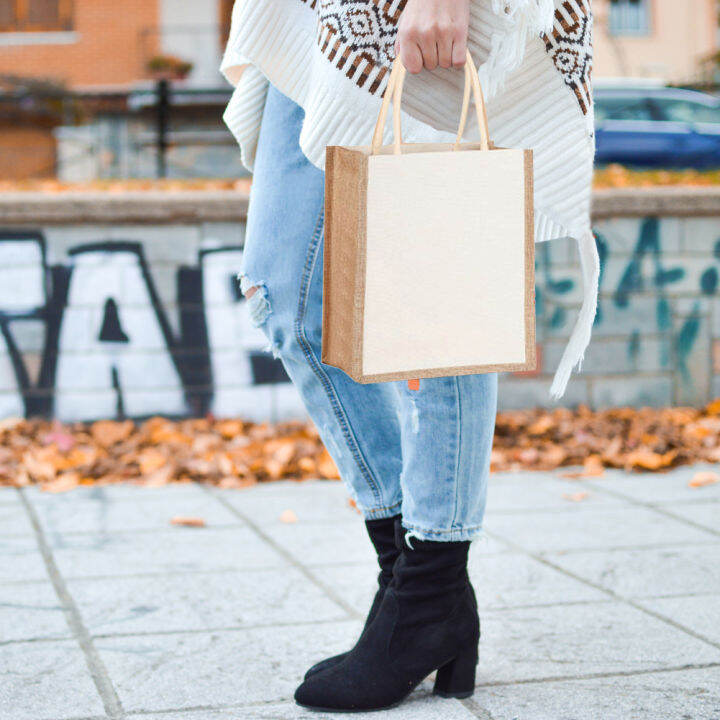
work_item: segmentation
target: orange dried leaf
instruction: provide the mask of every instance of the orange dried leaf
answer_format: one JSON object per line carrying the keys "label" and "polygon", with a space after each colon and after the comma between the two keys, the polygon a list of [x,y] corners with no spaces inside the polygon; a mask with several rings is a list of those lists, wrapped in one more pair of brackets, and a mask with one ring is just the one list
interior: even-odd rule
{"label": "orange dried leaf", "polygon": [[23,424],[24,419],[20,417],[15,417],[11,416],[0,420],[0,432],[14,430]]}
{"label": "orange dried leaf", "polygon": [[301,457],[298,461],[298,466],[301,471],[307,476],[314,476],[317,471],[316,462],[310,457]]}
{"label": "orange dried leaf", "polygon": [[286,509],[281,513],[279,518],[282,523],[290,524],[294,524],[298,521],[298,517],[294,511],[290,509]]}
{"label": "orange dried leaf", "polygon": [[134,429],[134,423],[129,420],[124,422],[108,421],[97,421],[91,425],[90,430],[92,436],[96,443],[104,447],[109,447],[128,438]]}
{"label": "orange dried leaf", "polygon": [[340,477],[337,467],[327,451],[324,448],[321,454],[317,461],[318,472],[323,479],[339,479]]}
{"label": "orange dried leaf", "polygon": [[551,415],[546,414],[528,427],[526,432],[530,435],[537,436],[542,435],[552,429],[555,423]]}
{"label": "orange dried leaf", "polygon": [[170,522],[172,525],[188,527],[205,527],[206,524],[204,519],[200,517],[186,516],[175,516],[171,518]]}
{"label": "orange dried leaf", "polygon": [[720,476],[718,473],[710,471],[702,471],[695,474],[688,484],[689,487],[696,489],[712,485],[720,482]]}
{"label": "orange dried leaf", "polygon": [[77,473],[69,472],[61,475],[56,479],[41,485],[41,489],[46,492],[53,493],[59,493],[71,490],[77,487],[80,483],[80,477]]}
{"label": "orange dried leaf", "polygon": [[672,463],[677,454],[675,450],[662,454],[647,450],[641,449],[629,454],[626,459],[626,466],[630,469],[634,467],[650,470],[657,470],[669,467]]}
{"label": "orange dried leaf", "polygon": [[215,428],[223,438],[230,439],[242,435],[243,431],[243,422],[240,420],[225,420],[217,423]]}
{"label": "orange dried leaf", "polygon": [[165,485],[171,482],[175,469],[172,464],[168,464],[151,473],[143,477],[144,483],[145,484],[150,487],[157,487]]}
{"label": "orange dried leaf", "polygon": [[575,493],[566,493],[562,495],[563,499],[574,502],[580,502],[584,500],[589,496],[589,492],[577,492]]}
{"label": "orange dried leaf", "polygon": [[145,450],[138,456],[137,461],[140,471],[144,475],[148,475],[163,467],[168,461],[166,454],[155,449],[151,448],[146,450]]}
{"label": "orange dried leaf", "polygon": [[605,472],[602,460],[599,455],[589,455],[584,462],[582,471],[568,472],[561,474],[561,478],[574,480],[589,477],[595,477],[602,476]]}

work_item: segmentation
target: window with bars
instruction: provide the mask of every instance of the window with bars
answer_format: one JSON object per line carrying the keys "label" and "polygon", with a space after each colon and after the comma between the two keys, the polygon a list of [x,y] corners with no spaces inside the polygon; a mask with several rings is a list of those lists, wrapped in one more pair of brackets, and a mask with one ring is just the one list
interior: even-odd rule
{"label": "window with bars", "polygon": [[0,32],[23,32],[64,31],[73,30],[73,13],[72,0],[0,0]]}
{"label": "window with bars", "polygon": [[649,6],[650,0],[610,0],[609,28],[612,35],[641,35],[649,33],[650,29]]}

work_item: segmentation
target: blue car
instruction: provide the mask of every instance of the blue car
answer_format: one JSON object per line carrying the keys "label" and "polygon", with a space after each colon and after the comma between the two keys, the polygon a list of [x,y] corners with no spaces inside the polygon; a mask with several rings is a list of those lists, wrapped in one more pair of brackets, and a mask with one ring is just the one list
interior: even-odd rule
{"label": "blue car", "polygon": [[716,97],[695,91],[662,87],[599,86],[595,86],[596,160],[598,164],[618,163],[633,167],[690,168],[701,169],[720,168],[720,100]]}

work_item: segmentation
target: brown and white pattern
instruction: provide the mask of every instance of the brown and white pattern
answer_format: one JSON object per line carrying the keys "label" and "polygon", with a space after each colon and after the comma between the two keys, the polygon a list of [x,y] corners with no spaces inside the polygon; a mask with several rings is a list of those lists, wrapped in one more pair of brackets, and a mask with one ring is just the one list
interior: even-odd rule
{"label": "brown and white pattern", "polygon": [[592,40],[593,20],[589,0],[566,0],[556,9],[553,30],[550,35],[543,35],[546,49],[565,82],[574,92],[583,113],[587,115],[592,105],[591,78],[593,53]]}
{"label": "brown and white pattern", "polygon": [[[359,87],[366,87],[372,95],[385,88],[384,80],[394,57],[394,46],[398,20],[407,0],[302,0],[318,13],[318,44],[323,55]],[[589,0],[565,0],[556,9],[552,34],[541,35],[547,51],[552,58],[556,68],[577,98],[583,113],[587,115],[592,103],[590,85],[593,53],[592,44],[592,13]]]}
{"label": "brown and white pattern", "polygon": [[360,87],[366,87],[372,95],[384,88],[384,79],[394,58],[394,44],[400,15],[407,0],[304,0],[315,5],[318,13],[318,43],[322,53]]}

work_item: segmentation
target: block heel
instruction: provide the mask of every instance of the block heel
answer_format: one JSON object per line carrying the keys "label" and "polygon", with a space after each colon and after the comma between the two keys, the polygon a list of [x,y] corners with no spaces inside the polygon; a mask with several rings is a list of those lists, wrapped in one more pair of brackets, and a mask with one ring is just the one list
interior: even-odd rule
{"label": "block heel", "polygon": [[455,658],[450,662],[438,669],[434,689],[434,694],[444,698],[454,698],[463,699],[471,696],[474,692],[476,669],[478,661],[478,653],[477,642],[471,646],[465,649]]}

